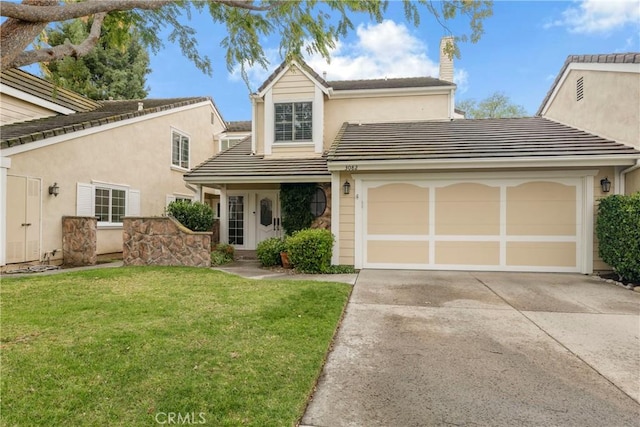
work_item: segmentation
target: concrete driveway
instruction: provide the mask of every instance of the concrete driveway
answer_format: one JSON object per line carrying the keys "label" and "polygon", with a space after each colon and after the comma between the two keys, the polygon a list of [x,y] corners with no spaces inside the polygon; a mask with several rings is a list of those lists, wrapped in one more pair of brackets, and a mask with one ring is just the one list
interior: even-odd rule
{"label": "concrete driveway", "polygon": [[420,426],[443,425],[470,426],[482,425],[501,426],[551,425],[556,426],[639,426],[640,420],[640,294],[587,276],[568,274],[445,272],[363,270],[359,275],[333,350],[329,356],[315,393],[302,420],[302,425],[322,427],[353,426]]}

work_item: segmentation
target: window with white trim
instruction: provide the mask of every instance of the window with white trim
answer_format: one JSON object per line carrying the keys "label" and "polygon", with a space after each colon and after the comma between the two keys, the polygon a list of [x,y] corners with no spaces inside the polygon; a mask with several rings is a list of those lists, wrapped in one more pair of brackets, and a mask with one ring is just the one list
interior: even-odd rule
{"label": "window with white trim", "polygon": [[312,102],[293,102],[291,103],[278,103],[274,104],[275,116],[274,126],[275,132],[275,142],[312,141]]}
{"label": "window with white trim", "polygon": [[122,226],[124,216],[140,216],[140,191],[131,189],[126,186],[100,183],[92,184],[77,183],[77,192],[76,215],[81,216],[93,216],[97,217],[99,226]]}
{"label": "window with white trim", "polygon": [[189,137],[174,130],[172,132],[172,165],[186,169],[190,168],[189,167]]}

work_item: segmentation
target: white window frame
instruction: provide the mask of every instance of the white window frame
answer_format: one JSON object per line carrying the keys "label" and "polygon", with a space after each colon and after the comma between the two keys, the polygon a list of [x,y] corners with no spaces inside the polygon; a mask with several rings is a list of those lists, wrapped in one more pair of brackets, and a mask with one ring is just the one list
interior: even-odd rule
{"label": "white window frame", "polygon": [[[281,145],[299,144],[303,144],[307,145],[313,143],[314,129],[316,125],[314,118],[315,116],[314,104],[313,100],[304,100],[284,101],[273,102],[273,137],[274,145],[283,144]],[[278,105],[284,105],[287,104],[292,104],[292,120],[291,124],[292,128],[292,139],[286,140],[278,140],[276,137],[276,109]],[[295,139],[295,125],[296,121],[295,104],[310,104],[311,112],[311,138],[301,139]]]}
{"label": "white window frame", "polygon": [[96,189],[106,189],[110,191],[109,198],[109,221],[97,221],[98,228],[122,228],[123,222],[112,222],[112,190],[117,190],[124,191],[125,195],[125,210],[124,217],[129,216],[140,216],[140,191],[132,189],[127,185],[107,183],[97,181],[93,181],[91,184],[77,183],[76,211],[76,215],[81,216],[96,216]]}
{"label": "white window frame", "polygon": [[[219,152],[221,152],[229,148],[237,143],[242,140],[246,138],[246,136],[235,137],[233,136],[221,136],[219,142]],[[223,149],[223,141],[228,141],[227,147]]]}
{"label": "white window frame", "polygon": [[[171,156],[171,168],[180,170],[185,171],[190,169],[191,147],[191,136],[188,134],[182,131],[172,127],[171,130],[170,144]],[[179,135],[181,139],[180,140],[178,151],[178,164],[174,163],[174,135]],[[183,166],[184,160],[182,157],[183,151],[183,138],[186,139],[187,145],[187,152],[186,167]]]}

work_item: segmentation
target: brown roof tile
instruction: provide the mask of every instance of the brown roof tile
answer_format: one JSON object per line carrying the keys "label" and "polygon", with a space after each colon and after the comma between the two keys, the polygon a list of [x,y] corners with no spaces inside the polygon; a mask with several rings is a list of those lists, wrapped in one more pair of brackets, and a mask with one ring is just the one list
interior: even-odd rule
{"label": "brown roof tile", "polygon": [[[72,133],[81,130],[102,125],[184,106],[210,100],[207,96],[187,98],[153,99],[117,101],[101,101],[98,108],[92,111],[75,113],[68,115],[61,115],[6,125],[0,127],[0,149],[36,141],[59,135]],[[143,102],[143,110],[138,111],[138,102]]]}
{"label": "brown roof tile", "polygon": [[197,166],[185,175],[185,180],[198,182],[223,183],[241,180],[258,180],[273,177],[290,177],[292,181],[301,180],[305,177],[330,177],[327,167],[327,156],[311,158],[267,158],[263,155],[251,155],[251,138],[247,137],[235,145]]}
{"label": "brown roof tile", "polygon": [[252,125],[251,121],[230,121],[226,123],[228,132],[250,132],[252,129]]}
{"label": "brown roof tile", "polygon": [[546,158],[566,156],[628,155],[630,159],[640,158],[640,152],[628,146],[590,134],[568,126],[539,117],[528,118],[467,120],[363,124],[345,124],[338,135],[328,155],[328,161],[353,161],[415,159],[434,160],[479,158],[477,159],[519,157]]}
{"label": "brown roof tile", "polygon": [[0,82],[5,85],[74,111],[79,112],[91,111],[100,106],[100,104],[79,94],[61,87],[57,87],[53,84],[41,78],[19,69],[11,69],[0,72]]}

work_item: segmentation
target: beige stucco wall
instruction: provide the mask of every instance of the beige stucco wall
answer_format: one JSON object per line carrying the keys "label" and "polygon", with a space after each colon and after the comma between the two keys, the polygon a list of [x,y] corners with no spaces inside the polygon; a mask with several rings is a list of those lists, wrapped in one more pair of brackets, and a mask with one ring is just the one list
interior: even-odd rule
{"label": "beige stucco wall", "polygon": [[[543,116],[625,144],[640,148],[640,81],[640,73],[631,73],[579,70],[571,70],[547,111]],[[584,89],[584,99],[576,101],[576,82],[582,76]]]}
{"label": "beige stucco wall", "polygon": [[[344,122],[361,122],[365,123],[424,120],[445,120],[449,118],[450,108],[450,92],[445,90],[418,95],[414,94],[386,96],[380,95],[363,97],[337,98],[322,94],[321,98],[316,96],[317,89],[313,81],[294,67],[294,71],[288,70],[270,89],[273,103],[302,101],[323,102],[323,118],[314,117],[313,127],[322,126],[323,132],[323,150],[329,150],[339,130]],[[265,102],[269,102],[267,94],[263,99],[255,103],[256,154],[265,154],[265,122],[274,118],[265,116]],[[315,144],[311,143],[289,147],[273,145],[271,157],[315,157],[323,154],[315,152]]]}
{"label": "beige stucco wall", "polygon": [[640,169],[636,169],[636,170],[629,173],[625,176],[625,194],[632,194],[640,191]]}
{"label": "beige stucco wall", "polygon": [[425,95],[356,98],[334,99],[325,99],[324,112],[325,119],[324,124],[324,149],[328,150],[334,141],[337,134],[344,122],[354,122],[371,123],[403,121],[438,120],[447,120],[449,112],[449,94],[429,94]]}
{"label": "beige stucco wall", "polygon": [[[122,126],[106,131],[17,154],[11,155],[11,167],[8,171],[9,175],[29,176],[42,179],[42,238],[41,253],[62,248],[61,217],[67,215],[76,215],[77,183],[91,183],[95,181],[110,184],[123,184],[140,191],[140,213],[144,216],[155,216],[164,214],[167,194],[193,195],[192,191],[185,187],[182,174],[186,171],[171,167],[171,133],[174,128],[190,137],[190,163],[192,167],[212,156],[217,148],[213,135],[222,132],[222,127],[218,120],[211,124],[212,105],[208,103],[193,108]],[[122,252],[122,227],[112,229],[99,228],[97,237],[98,253]],[[49,196],[47,188],[56,181],[61,189],[58,197]],[[11,209],[11,200],[8,200],[8,209]],[[60,251],[53,259],[61,257]]]}
{"label": "beige stucco wall", "polygon": [[57,115],[57,113],[48,109],[14,97],[10,95],[0,93],[0,104],[2,107],[0,110],[0,125],[4,125],[19,122]]}

